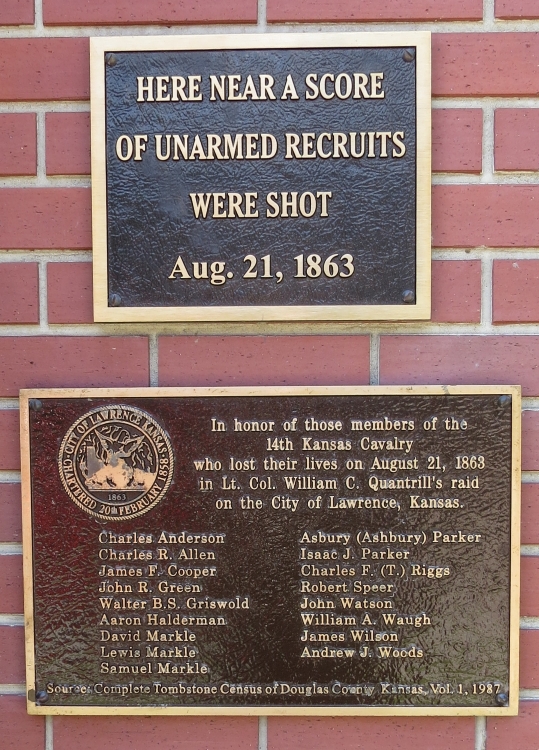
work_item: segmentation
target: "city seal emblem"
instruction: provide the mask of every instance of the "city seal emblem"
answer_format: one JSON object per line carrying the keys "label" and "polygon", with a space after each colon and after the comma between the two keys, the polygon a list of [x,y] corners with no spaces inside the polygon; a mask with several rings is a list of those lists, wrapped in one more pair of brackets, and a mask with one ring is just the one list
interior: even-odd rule
{"label": "city seal emblem", "polygon": [[121,404],[101,406],[86,413],[73,423],[62,441],[58,459],[59,473],[66,492],[78,507],[94,517],[108,521],[121,521],[145,514],[162,499],[171,483],[174,469],[174,455],[170,439],[166,432],[150,414],[136,407]]}

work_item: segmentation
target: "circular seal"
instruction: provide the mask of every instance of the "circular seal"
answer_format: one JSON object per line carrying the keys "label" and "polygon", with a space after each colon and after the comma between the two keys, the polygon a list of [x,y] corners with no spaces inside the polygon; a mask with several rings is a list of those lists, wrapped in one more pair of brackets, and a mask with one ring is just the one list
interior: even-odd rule
{"label": "circular seal", "polygon": [[103,406],[93,409],[82,416],[70,427],[61,444],[58,460],[60,476],[64,487],[70,497],[78,506],[89,514],[103,520],[124,520],[145,514],[159,502],[166,492],[172,480],[174,464],[174,454],[169,436],[150,414],[136,407],[121,404]]}

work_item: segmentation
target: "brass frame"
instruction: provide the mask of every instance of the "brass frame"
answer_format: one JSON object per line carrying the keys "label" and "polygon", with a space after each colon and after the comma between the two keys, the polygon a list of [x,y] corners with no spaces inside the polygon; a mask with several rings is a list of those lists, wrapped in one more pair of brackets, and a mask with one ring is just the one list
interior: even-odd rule
{"label": "brass frame", "polygon": [[33,544],[31,502],[31,474],[29,420],[29,399],[53,398],[138,398],[241,396],[315,396],[346,395],[364,396],[387,395],[463,395],[506,394],[512,396],[512,472],[511,505],[511,563],[509,645],[509,705],[500,707],[315,707],[278,707],[272,706],[226,707],[162,707],[38,706],[27,699],[27,709],[29,714],[44,715],[230,715],[404,716],[436,715],[441,716],[506,716],[518,714],[519,694],[518,670],[519,666],[520,539],[521,425],[521,386],[379,386],[271,387],[234,387],[134,388],[42,389],[20,390],[22,508],[26,662],[27,692],[35,689],[34,609],[33,592]]}
{"label": "brass frame", "polygon": [[[133,37],[100,37],[91,39],[92,208],[94,288],[94,318],[96,322],[255,321],[420,320],[430,320],[431,302],[431,280],[430,267],[431,245],[431,105],[430,97],[431,59],[430,31],[407,31],[403,32],[256,34],[234,35],[200,35]],[[108,307],[108,296],[106,185],[105,78],[105,52],[173,50],[294,48],[325,47],[357,47],[416,46],[417,95],[416,232],[416,303],[409,305],[328,305],[176,307]]]}

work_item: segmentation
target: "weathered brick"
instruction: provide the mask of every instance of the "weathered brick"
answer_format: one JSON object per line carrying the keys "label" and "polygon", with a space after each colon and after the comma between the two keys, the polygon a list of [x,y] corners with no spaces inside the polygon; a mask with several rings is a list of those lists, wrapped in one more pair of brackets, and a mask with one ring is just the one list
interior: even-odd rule
{"label": "weathered brick", "polygon": [[11,249],[84,249],[92,247],[91,232],[91,196],[89,188],[3,188],[0,192],[0,214],[3,218],[2,232],[0,234],[0,248]]}
{"label": "weathered brick", "polygon": [[537,363],[539,356],[539,336],[464,336],[448,335],[418,336],[382,336],[380,346],[380,383],[385,384],[506,384],[522,384],[524,396],[539,394],[539,370]]}
{"label": "weathered brick", "polygon": [[174,750],[255,750],[258,746],[258,722],[256,717],[219,717],[215,716],[197,717],[184,716],[180,718],[167,716],[152,717],[132,716],[105,717],[101,716],[89,717],[71,717],[61,716],[54,719],[54,750],[71,750],[75,747],[79,750],[95,750],[99,747],[109,747],[113,746],[114,750],[140,750],[174,748]]}
{"label": "weathered brick", "polygon": [[495,0],[495,17],[502,19],[532,19],[539,18],[539,7],[536,0]]}
{"label": "weathered brick", "polygon": [[539,299],[537,293],[539,282],[539,261],[518,259],[514,260],[498,260],[493,263],[493,296],[492,317],[494,323],[508,323],[513,322],[530,323],[539,321]]}
{"label": "weathered brick", "polygon": [[23,697],[15,696],[0,696],[0,735],[2,739],[4,750],[41,750],[45,745],[45,717],[27,715],[26,702]]}
{"label": "weathered brick", "polygon": [[0,612],[3,614],[22,614],[24,609],[23,600],[23,584],[22,555],[0,555]]}
{"label": "weathered brick", "polygon": [[71,38],[13,38],[0,40],[0,101],[84,100],[89,98],[89,43],[87,38],[81,37]]}
{"label": "weathered brick", "polygon": [[20,451],[19,428],[19,410],[7,409],[9,410],[0,410],[0,470],[16,471],[20,469]]}
{"label": "weathered brick", "polygon": [[478,109],[432,109],[432,169],[436,172],[449,172],[480,173],[482,169],[482,111]]}
{"label": "weathered brick", "polygon": [[312,22],[398,20],[475,20],[483,18],[483,10],[480,0],[422,0],[387,0],[383,4],[376,0],[363,0],[359,3],[352,0],[298,0],[294,2],[286,0],[267,0],[267,17],[269,22]]}
{"label": "weathered brick", "polygon": [[21,488],[20,484],[16,484],[0,483],[0,542],[21,542]]}
{"label": "weathered brick", "polygon": [[433,247],[477,247],[481,246],[500,247],[536,247],[539,230],[539,186],[505,185],[434,185],[432,193],[433,197],[432,214]]}
{"label": "weathered brick", "polygon": [[525,471],[539,470],[539,412],[533,411],[523,411],[522,416],[522,469]]}
{"label": "weathered brick", "polygon": [[531,557],[525,556],[521,558],[521,616],[539,617],[539,557]]}
{"label": "weathered brick", "polygon": [[520,688],[539,688],[539,630],[520,630]]}
{"label": "weathered brick", "polygon": [[34,23],[34,4],[33,0],[4,0],[0,5],[0,25],[30,25]]}
{"label": "weathered brick", "polygon": [[48,174],[55,175],[90,174],[91,170],[90,147],[90,113],[84,112],[75,112],[47,113],[45,121],[46,139],[46,170]]}
{"label": "weathered brick", "polygon": [[506,750],[513,748],[520,750],[537,750],[537,738],[539,734],[539,702],[531,701],[521,701],[519,707],[519,715],[512,717],[487,717],[487,736],[488,750]]}
{"label": "weathered brick", "polygon": [[481,265],[479,261],[451,261],[440,260],[432,262],[432,322],[449,322],[453,323],[466,322],[479,322],[481,306]]}
{"label": "weathered brick", "polygon": [[539,137],[539,109],[496,109],[495,114],[495,169],[505,171],[515,170],[526,171],[534,171],[539,170],[539,154],[537,148],[537,141]]}
{"label": "weathered brick", "polygon": [[430,750],[447,750],[447,738],[451,736],[451,748],[458,748],[464,750],[474,750],[474,722],[472,718],[397,717],[387,721],[377,717],[268,717],[268,747],[283,750],[295,750],[299,748],[307,747],[311,750],[325,750],[337,747],[341,750],[377,750],[394,747],[404,750],[420,747],[424,747]]}
{"label": "weathered brick", "polygon": [[20,684],[25,682],[25,663],[24,646],[25,642],[24,627],[20,626],[0,626],[0,683],[15,684]]}
{"label": "weathered brick", "polygon": [[39,323],[38,273],[38,266],[34,263],[1,263],[0,268],[0,281],[2,285],[2,292],[0,296],[0,323]]}
{"label": "weathered brick", "polygon": [[162,0],[154,0],[150,2],[143,0],[121,0],[111,3],[106,0],[94,0],[90,3],[73,3],[68,0],[44,0],[43,4],[44,24],[49,25],[59,25],[80,24],[84,25],[115,24],[141,24],[164,25],[168,24],[257,23],[257,0],[230,0],[225,3],[208,0],[199,0],[195,3],[179,0],[173,3]]}
{"label": "weathered brick", "polygon": [[521,544],[539,544],[539,484],[522,484],[521,507],[522,520],[521,527]]}
{"label": "weathered brick", "polygon": [[37,153],[36,116],[32,113],[20,113],[16,114],[0,114],[0,142],[2,146],[0,150],[0,175],[35,175],[37,168]]}
{"label": "weathered brick", "polygon": [[114,387],[147,386],[149,382],[148,343],[146,337],[46,337],[0,338],[0,397],[17,397],[20,388],[45,387]]}
{"label": "weathered brick", "polygon": [[536,96],[538,92],[537,77],[539,70],[539,34],[534,32],[514,32],[496,33],[452,33],[434,34],[432,38],[432,91],[434,96]]}
{"label": "weathered brick", "polygon": [[159,385],[181,385],[185,386],[204,385],[280,385],[365,384],[369,382],[369,338],[365,336],[338,336],[333,338],[321,336],[259,337],[239,336],[223,337],[160,337],[159,342]]}
{"label": "weathered brick", "polygon": [[92,290],[92,263],[48,263],[47,268],[48,300],[48,319],[51,324],[62,324],[93,323]]}

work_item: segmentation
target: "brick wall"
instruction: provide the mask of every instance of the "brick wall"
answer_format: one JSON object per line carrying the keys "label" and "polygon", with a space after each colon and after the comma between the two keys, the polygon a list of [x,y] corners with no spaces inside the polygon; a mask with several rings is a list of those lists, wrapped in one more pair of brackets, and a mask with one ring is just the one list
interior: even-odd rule
{"label": "brick wall", "polygon": [[[531,0],[258,0],[119,0],[1,0],[0,11],[0,746],[9,750],[72,750],[172,748],[195,750],[317,748],[439,748],[536,750],[539,733],[539,84],[539,1]],[[362,384],[369,383],[521,383],[523,387],[523,470],[521,711],[518,718],[491,719],[455,718],[303,718],[63,717],[43,719],[25,714],[19,454],[18,449],[18,389],[33,386],[101,386],[247,384]],[[94,325],[92,321],[88,35],[100,34],[342,30],[431,29],[433,39],[433,322],[405,324],[230,324]]]}

